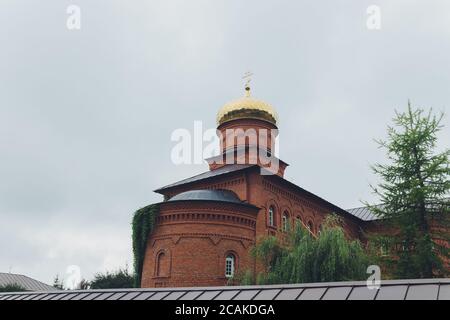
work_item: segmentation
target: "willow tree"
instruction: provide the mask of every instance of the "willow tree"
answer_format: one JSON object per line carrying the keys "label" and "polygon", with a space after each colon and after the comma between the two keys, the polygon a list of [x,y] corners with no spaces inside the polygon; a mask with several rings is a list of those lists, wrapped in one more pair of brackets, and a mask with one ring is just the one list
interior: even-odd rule
{"label": "willow tree", "polygon": [[384,243],[388,245],[389,255],[394,263],[394,273],[397,277],[406,278],[427,278],[448,272],[442,262],[442,258],[449,257],[448,243],[449,239],[449,193],[450,189],[449,172],[449,149],[437,153],[436,146],[438,133],[442,127],[443,113],[438,116],[432,114],[432,109],[427,113],[420,109],[413,109],[409,102],[407,111],[402,113],[396,112],[396,116],[393,120],[394,125],[388,127],[388,136],[386,141],[377,141],[387,152],[388,164],[377,164],[372,167],[375,173],[379,176],[381,181],[378,186],[372,187],[375,193],[380,197],[382,205],[370,207],[376,214],[384,219],[384,223],[391,224],[394,231],[384,236]]}
{"label": "willow tree", "polygon": [[297,224],[292,231],[288,232],[284,241],[274,237],[263,238],[251,251],[252,255],[263,264],[265,271],[257,276],[257,283],[262,284],[291,283],[324,282],[329,281],[363,280],[367,277],[366,272],[369,259],[359,241],[347,239],[341,226],[341,222],[336,216],[330,215],[326,220],[320,233],[317,237],[313,237],[307,229]]}

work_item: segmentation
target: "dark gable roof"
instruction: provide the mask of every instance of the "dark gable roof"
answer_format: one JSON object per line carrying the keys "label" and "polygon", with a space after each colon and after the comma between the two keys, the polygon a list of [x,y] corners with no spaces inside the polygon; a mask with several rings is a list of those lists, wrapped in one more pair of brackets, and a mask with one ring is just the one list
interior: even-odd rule
{"label": "dark gable roof", "polygon": [[301,284],[287,284],[255,286],[196,287],[166,288],[120,289],[88,290],[63,291],[42,293],[0,293],[0,300],[450,300],[450,279],[412,279],[408,280],[382,280],[380,289],[368,289],[366,281]]}
{"label": "dark gable roof", "polygon": [[356,207],[358,208],[346,209],[346,211],[360,219],[364,221],[373,221],[381,219],[371,211],[370,210],[368,207]]}
{"label": "dark gable roof", "polygon": [[212,171],[208,171],[194,176],[165,186],[154,190],[155,192],[160,193],[165,190],[190,183],[207,179],[230,173],[240,171],[257,165],[245,165],[235,164],[233,165],[227,165]]}
{"label": "dark gable roof", "polygon": [[37,280],[31,278],[24,275],[7,273],[0,273],[0,286],[11,285],[15,284],[19,285],[24,288],[28,291],[54,291],[57,290],[53,287]]}
{"label": "dark gable roof", "polygon": [[[315,200],[317,200],[323,203],[336,213],[345,215],[353,219],[365,221],[373,221],[378,219],[367,207],[363,207],[345,210],[333,204],[311,192],[310,192],[287,180],[277,175],[268,175],[298,190],[304,194]],[[253,167],[259,167],[256,165],[245,165],[235,164],[233,165],[228,165],[212,171],[208,171],[194,176],[165,186],[155,190],[155,192],[162,193],[166,190],[176,187],[195,182],[200,181],[227,174],[244,170]]]}
{"label": "dark gable roof", "polygon": [[356,216],[326,200],[307,190],[281,177],[277,175],[268,175],[269,179],[275,179],[280,182],[288,185],[304,194],[311,199],[316,200],[320,202],[329,208],[332,212],[337,214],[341,214],[355,220],[362,220],[357,217]]}

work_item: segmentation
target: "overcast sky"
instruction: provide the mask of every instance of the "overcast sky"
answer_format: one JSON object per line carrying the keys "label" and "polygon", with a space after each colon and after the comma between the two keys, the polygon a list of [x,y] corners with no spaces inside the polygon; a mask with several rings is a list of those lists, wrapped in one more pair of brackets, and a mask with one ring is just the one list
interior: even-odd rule
{"label": "overcast sky", "polygon": [[[84,277],[91,279],[94,273],[132,264],[130,223],[132,213],[139,208],[162,199],[151,190],[208,169],[206,165],[173,165],[170,159],[171,133],[178,128],[193,130],[194,120],[202,120],[205,128],[214,127],[217,110],[225,103],[243,95],[242,75],[249,70],[253,71],[252,94],[274,105],[280,116],[280,157],[291,165],[286,172],[287,179],[343,208],[361,206],[361,200],[375,201],[368,184],[376,181],[369,168],[369,164],[386,159],[372,139],[384,137],[395,109],[404,110],[409,98],[414,105],[449,112],[450,102],[450,2],[423,0],[350,1],[210,0],[173,1],[51,0],[2,0],[0,12],[0,272],[22,273],[50,284],[57,273],[64,277],[68,265],[79,265]],[[81,7],[81,29],[69,31],[66,26],[67,8],[71,3]],[[380,5],[381,30],[368,30],[366,8],[372,4]],[[448,114],[440,138],[439,148],[449,147],[450,123]]]}

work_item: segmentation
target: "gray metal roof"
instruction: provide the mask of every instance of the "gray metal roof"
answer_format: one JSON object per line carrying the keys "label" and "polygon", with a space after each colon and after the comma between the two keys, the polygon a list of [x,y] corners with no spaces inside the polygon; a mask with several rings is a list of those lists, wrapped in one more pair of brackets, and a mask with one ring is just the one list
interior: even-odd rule
{"label": "gray metal roof", "polygon": [[[218,169],[210,171],[205,172],[200,174],[174,183],[160,188],[154,191],[157,192],[162,193],[162,191],[175,187],[194,182],[214,177],[246,169],[258,165],[250,164],[246,165],[242,164],[236,164],[232,165],[227,165]],[[279,176],[275,175],[276,178],[280,179],[315,198],[327,203],[336,209],[345,214],[349,214],[354,217],[363,221],[371,221],[380,220],[381,218],[373,213],[368,207],[360,207],[348,209],[343,209],[312,193]]]}
{"label": "gray metal roof", "polygon": [[[364,221],[373,221],[382,219],[382,217],[378,216],[372,211],[371,211],[369,207],[356,207],[358,208],[346,209],[346,211]],[[431,205],[427,206],[430,210],[442,210],[440,209],[442,208]],[[374,207],[381,208],[382,210],[383,206],[382,204],[374,205]],[[450,198],[445,198],[449,201],[450,201]]]}
{"label": "gray metal roof", "polygon": [[83,290],[38,293],[0,293],[0,300],[450,300],[450,279],[412,279],[410,280],[391,280],[381,281],[381,289],[368,289],[365,282],[344,282],[299,284],[255,286],[198,287],[127,289]]}
{"label": "gray metal roof", "polygon": [[189,191],[183,192],[172,197],[169,201],[170,202],[176,201],[197,200],[219,201],[226,202],[239,203],[243,203],[236,195],[236,194],[231,191],[227,190],[191,190]]}
{"label": "gray metal roof", "polygon": [[7,273],[0,273],[0,286],[11,285],[15,284],[19,285],[24,288],[28,291],[52,291],[57,290],[53,287],[37,280],[31,278],[24,275]]}
{"label": "gray metal roof", "polygon": [[159,192],[163,190],[178,186],[206,179],[213,177],[219,176],[225,174],[242,170],[255,166],[256,165],[233,164],[235,165],[227,165],[223,167],[219,168],[215,170],[205,172],[186,179],[181,180],[177,182],[170,184],[155,190],[155,192]]}
{"label": "gray metal roof", "polygon": [[364,221],[371,221],[378,220],[381,218],[380,217],[376,215],[367,207],[356,207],[358,208],[346,209],[346,211],[358,218]]}
{"label": "gray metal roof", "polygon": [[[174,183],[160,188],[154,191],[162,194],[164,190],[194,182],[218,176],[247,169],[248,168],[258,166],[253,164],[235,164],[233,165],[227,165],[218,169],[210,171],[205,172],[200,174]],[[345,214],[348,214],[352,217],[358,218],[358,217],[343,209],[308,191],[281,177],[274,175],[274,177],[280,179],[285,182],[303,192],[317,199],[326,203],[331,206],[335,209]]]}

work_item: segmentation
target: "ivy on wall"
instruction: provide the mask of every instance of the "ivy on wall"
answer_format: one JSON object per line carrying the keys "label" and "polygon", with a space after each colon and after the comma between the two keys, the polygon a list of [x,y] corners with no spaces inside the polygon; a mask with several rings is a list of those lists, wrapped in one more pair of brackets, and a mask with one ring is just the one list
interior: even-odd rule
{"label": "ivy on wall", "polygon": [[132,223],[132,240],[134,260],[135,280],[135,287],[140,287],[143,265],[148,238],[153,230],[155,223],[155,219],[159,213],[159,204],[151,204],[136,211],[133,216]]}

